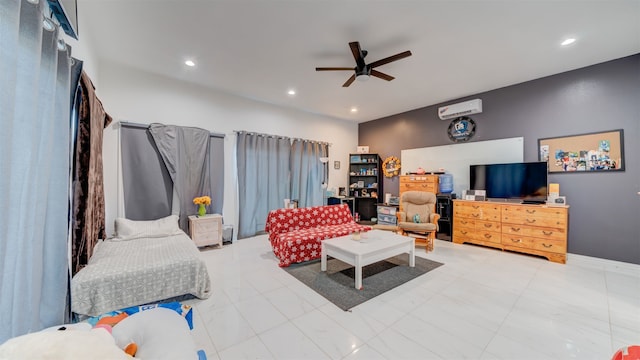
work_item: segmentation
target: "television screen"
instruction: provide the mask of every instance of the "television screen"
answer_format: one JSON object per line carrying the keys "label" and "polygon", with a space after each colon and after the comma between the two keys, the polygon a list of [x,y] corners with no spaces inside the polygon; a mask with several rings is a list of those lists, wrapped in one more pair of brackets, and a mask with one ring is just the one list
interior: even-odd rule
{"label": "television screen", "polygon": [[481,165],[470,165],[470,190],[485,190],[487,199],[504,199],[514,201],[518,200],[526,202],[541,203],[546,202],[547,196],[547,162],[532,162],[528,163],[489,164]]}

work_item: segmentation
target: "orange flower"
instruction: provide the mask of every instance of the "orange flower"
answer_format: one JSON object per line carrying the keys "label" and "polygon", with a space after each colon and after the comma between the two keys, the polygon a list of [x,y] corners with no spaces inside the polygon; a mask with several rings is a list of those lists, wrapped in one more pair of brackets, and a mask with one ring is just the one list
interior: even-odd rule
{"label": "orange flower", "polygon": [[203,204],[204,205],[210,205],[211,203],[211,198],[208,196],[200,196],[202,197],[197,197],[193,199],[193,203],[197,205]]}

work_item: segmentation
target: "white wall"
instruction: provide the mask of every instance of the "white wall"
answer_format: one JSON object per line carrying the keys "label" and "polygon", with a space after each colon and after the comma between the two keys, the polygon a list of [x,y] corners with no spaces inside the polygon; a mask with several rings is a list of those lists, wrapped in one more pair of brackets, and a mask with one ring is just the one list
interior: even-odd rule
{"label": "white wall", "polygon": [[[235,167],[235,137],[234,130],[243,130],[322,141],[330,143],[329,189],[347,185],[348,153],[355,151],[357,144],[357,123],[335,119],[250,100],[159,76],[113,63],[100,63],[100,85],[98,94],[107,112],[116,120],[147,124],[155,122],[166,124],[200,127],[212,132],[225,134],[225,195],[223,213],[225,223],[232,224],[237,228],[237,209]],[[105,130],[103,151],[107,234],[112,234],[114,217],[122,215],[122,188],[119,183],[118,159],[118,130],[116,126],[110,126]],[[334,160],[341,161],[341,170],[333,170]]]}

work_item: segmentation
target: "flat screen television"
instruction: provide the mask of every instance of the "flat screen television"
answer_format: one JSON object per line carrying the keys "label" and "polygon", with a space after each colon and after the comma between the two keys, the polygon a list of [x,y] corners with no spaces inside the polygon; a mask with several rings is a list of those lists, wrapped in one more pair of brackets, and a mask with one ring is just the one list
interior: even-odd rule
{"label": "flat screen television", "polygon": [[531,203],[542,203],[546,202],[547,196],[547,162],[529,162],[525,163],[488,164],[480,165],[470,165],[470,190],[485,190],[487,199],[492,200]]}

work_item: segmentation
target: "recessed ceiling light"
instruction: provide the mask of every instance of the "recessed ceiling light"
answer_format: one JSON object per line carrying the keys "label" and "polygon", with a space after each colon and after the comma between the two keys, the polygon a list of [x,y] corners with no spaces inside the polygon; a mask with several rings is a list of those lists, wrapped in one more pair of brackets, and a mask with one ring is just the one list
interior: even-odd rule
{"label": "recessed ceiling light", "polygon": [[292,96],[296,94],[296,91],[292,89],[289,89],[287,93]]}
{"label": "recessed ceiling light", "polygon": [[562,46],[566,46],[571,44],[575,42],[577,40],[574,38],[568,38],[561,43]]}
{"label": "recessed ceiling light", "polygon": [[184,64],[190,67],[194,67],[195,66],[195,62],[192,60],[187,60],[183,63],[186,63]]}
{"label": "recessed ceiling light", "polygon": [[358,112],[358,108],[356,107],[352,107],[350,110],[351,113],[356,113]]}

